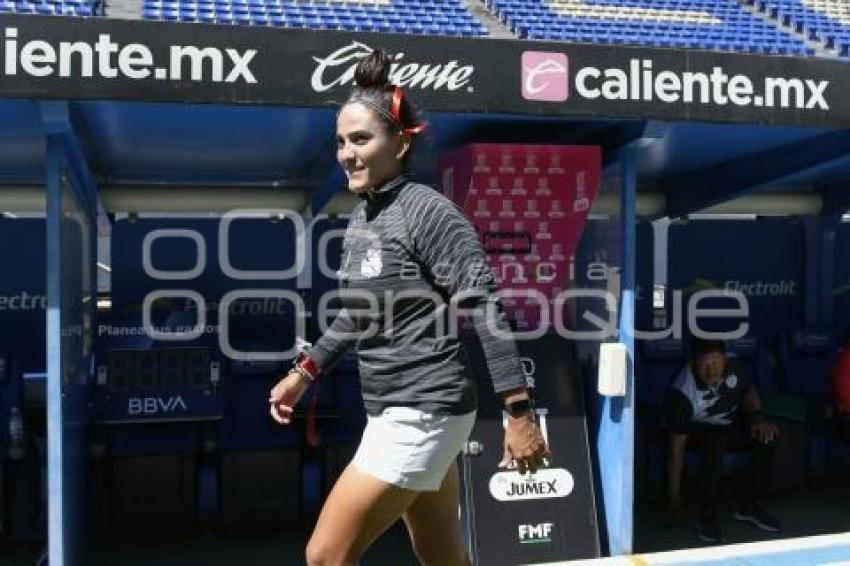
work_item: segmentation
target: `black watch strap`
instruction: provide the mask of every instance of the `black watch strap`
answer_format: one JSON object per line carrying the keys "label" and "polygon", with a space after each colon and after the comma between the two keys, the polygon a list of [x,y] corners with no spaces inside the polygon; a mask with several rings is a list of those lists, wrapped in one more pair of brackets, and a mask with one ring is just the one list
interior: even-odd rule
{"label": "black watch strap", "polygon": [[508,414],[513,417],[521,416],[529,413],[533,413],[533,403],[530,398],[518,400],[505,404],[505,409]]}

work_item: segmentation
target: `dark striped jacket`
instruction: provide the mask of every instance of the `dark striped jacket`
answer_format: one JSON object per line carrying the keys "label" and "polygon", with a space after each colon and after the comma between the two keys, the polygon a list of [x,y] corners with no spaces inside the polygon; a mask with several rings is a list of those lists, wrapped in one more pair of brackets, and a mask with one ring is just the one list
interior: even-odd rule
{"label": "dark striped jacket", "polygon": [[363,397],[367,411],[375,416],[388,406],[409,406],[431,412],[461,414],[476,409],[476,392],[462,339],[456,329],[454,311],[466,312],[479,339],[496,393],[526,385],[516,346],[495,295],[496,284],[487,262],[487,257],[469,220],[452,201],[428,186],[412,183],[401,175],[362,199],[352,212],[343,242],[343,257],[339,273],[341,310],[323,335],[308,352],[326,371],[334,366],[350,344],[356,345]]}

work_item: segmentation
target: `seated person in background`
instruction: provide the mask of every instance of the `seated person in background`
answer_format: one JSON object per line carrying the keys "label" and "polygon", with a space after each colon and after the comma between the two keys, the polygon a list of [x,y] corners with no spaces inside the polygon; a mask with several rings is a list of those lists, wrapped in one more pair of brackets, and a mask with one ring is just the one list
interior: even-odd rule
{"label": "seated person in background", "polygon": [[760,398],[756,390],[740,372],[735,372],[728,366],[723,341],[695,339],[691,349],[691,363],[683,368],[674,378],[665,401],[663,421],[669,435],[670,447],[668,463],[668,500],[672,516],[679,521],[684,517],[680,496],[680,484],[687,444],[699,450],[700,459],[699,509],[696,534],[705,542],[720,543],[722,538],[717,518],[717,508],[722,478],[723,455],[730,447],[745,447],[752,450],[752,466],[745,485],[740,503],[733,516],[738,520],[746,521],[763,530],[773,532],[780,530],[779,522],[760,507],[759,500],[771,470],[778,431],[776,426],[762,419]]}
{"label": "seated person in background", "polygon": [[850,442],[850,336],[849,334],[844,347],[839,353],[834,364],[832,371],[832,386],[834,401],[834,420],[836,433],[841,438]]}

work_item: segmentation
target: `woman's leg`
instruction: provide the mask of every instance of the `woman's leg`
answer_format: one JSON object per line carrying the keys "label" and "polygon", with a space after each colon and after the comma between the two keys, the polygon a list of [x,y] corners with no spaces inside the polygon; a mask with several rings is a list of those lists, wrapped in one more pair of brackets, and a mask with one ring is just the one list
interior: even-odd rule
{"label": "woman's leg", "polygon": [[337,481],[323,507],[317,523],[306,549],[306,558],[309,566],[341,566],[355,563],[374,541],[396,521],[415,499],[419,492],[402,489],[370,476],[353,465],[349,465]]}
{"label": "woman's leg", "polygon": [[469,562],[462,542],[459,515],[459,483],[457,463],[454,462],[447,473],[438,492],[422,492],[408,508],[402,516],[408,529],[414,551],[423,566],[467,566]]}

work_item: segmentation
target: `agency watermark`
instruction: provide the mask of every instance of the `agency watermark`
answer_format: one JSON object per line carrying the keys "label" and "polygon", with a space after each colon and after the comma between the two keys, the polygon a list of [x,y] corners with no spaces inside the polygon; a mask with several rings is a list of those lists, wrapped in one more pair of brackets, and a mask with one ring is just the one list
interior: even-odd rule
{"label": "agency watermark", "polygon": [[[686,335],[709,339],[736,340],[748,334],[750,308],[747,293],[754,290],[742,284],[716,289],[705,289],[686,295],[681,291],[671,292],[669,325],[661,329],[622,328],[620,296],[610,289],[573,287],[546,293],[532,286],[514,287],[516,279],[498,284],[483,250],[462,265],[438,263],[427,267],[412,259],[402,261],[395,275],[402,282],[428,278],[431,288],[383,288],[377,292],[363,286],[362,282],[382,275],[383,264],[380,258],[389,247],[373,230],[332,228],[320,233],[313,247],[314,224],[307,225],[299,214],[286,209],[247,209],[230,211],[221,218],[217,236],[217,268],[227,279],[244,282],[247,287],[227,292],[219,301],[209,301],[190,283],[199,281],[207,267],[209,243],[199,231],[188,229],[154,229],[142,241],[142,264],[147,277],[170,285],[147,293],[142,304],[142,327],[147,335],[162,341],[189,341],[211,333],[217,334],[221,351],[230,358],[241,360],[282,360],[294,357],[307,333],[307,320],[311,319],[320,333],[345,342],[380,338],[391,342],[403,327],[408,336],[414,330],[437,339],[460,339],[465,320],[476,330],[504,340],[534,340],[553,333],[572,341],[608,341],[626,332],[639,340],[680,339]],[[232,262],[231,229],[234,222],[245,220],[267,220],[271,218],[291,223],[294,252],[291,265],[269,270],[236,268]],[[238,350],[232,343],[233,317],[257,316],[272,315],[280,319],[281,333],[299,338],[287,350],[258,352]],[[186,269],[173,270],[157,268],[153,250],[156,241],[181,238],[192,242],[195,253]],[[314,296],[309,309],[302,293],[294,290],[253,286],[258,282],[298,280],[309,288],[314,265],[320,277],[346,282],[340,288]],[[161,300],[183,302],[182,313],[194,313],[194,325],[154,325],[154,310]],[[536,314],[536,323],[527,328],[511,328],[504,305],[520,302]],[[335,239],[343,239],[339,270],[333,269],[330,249]],[[415,321],[401,315],[413,303],[417,304]],[[207,314],[217,313],[217,324],[208,324]],[[718,331],[716,322],[722,319],[728,330]],[[118,330],[108,328],[103,331],[109,336]],[[528,282],[525,274],[519,273],[519,281]],[[308,263],[307,251],[316,249]]]}

